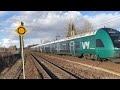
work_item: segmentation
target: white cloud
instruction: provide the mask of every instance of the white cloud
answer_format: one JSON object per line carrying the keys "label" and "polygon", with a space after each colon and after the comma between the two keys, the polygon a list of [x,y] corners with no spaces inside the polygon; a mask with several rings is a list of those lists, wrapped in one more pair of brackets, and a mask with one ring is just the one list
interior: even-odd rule
{"label": "white cloud", "polygon": [[[81,29],[82,26],[83,28],[83,24],[84,20],[83,17],[89,20],[95,28],[100,28],[104,26],[109,27],[107,26],[115,27],[113,26],[118,26],[120,23],[120,14],[117,12],[114,14],[99,13],[99,14],[92,16],[87,15],[83,15],[78,11],[44,11],[19,11],[19,15],[14,15],[3,22],[5,23],[9,23],[9,26],[4,28],[0,30],[1,33],[5,33],[8,36],[4,38],[1,43],[6,46],[7,46],[11,45],[16,44],[18,48],[19,44],[19,36],[15,31],[18,26],[19,26],[21,21],[24,22],[24,25],[28,31],[24,37],[25,41],[25,46],[31,44],[36,43],[40,43],[41,40],[47,40],[47,39],[51,41],[56,39],[55,35],[60,35],[61,37],[59,38],[64,38],[65,35],[67,31],[66,27],[68,22],[69,18],[71,18],[75,24],[77,28]],[[10,43],[9,39],[12,40]],[[114,22],[112,21],[116,21],[117,22]],[[112,22],[111,22],[110,22],[111,19]],[[1,14],[2,16],[2,11]],[[4,29],[4,32],[3,31]]]}
{"label": "white cloud", "polygon": [[82,14],[78,11],[69,11],[64,14],[64,15],[68,17],[69,18],[75,19],[76,17],[80,17],[81,15]]}
{"label": "white cloud", "polygon": [[12,45],[19,45],[19,41],[17,40],[12,40],[8,38],[5,38],[0,41],[0,46],[3,47],[8,47]]}
{"label": "white cloud", "polygon": [[94,16],[87,16],[89,15],[83,16],[86,18],[91,22],[95,29],[102,28],[105,26],[106,27],[116,28],[116,30],[119,26],[120,28],[119,23],[120,25],[120,14],[117,12],[113,14],[108,14],[104,13],[98,14]]}

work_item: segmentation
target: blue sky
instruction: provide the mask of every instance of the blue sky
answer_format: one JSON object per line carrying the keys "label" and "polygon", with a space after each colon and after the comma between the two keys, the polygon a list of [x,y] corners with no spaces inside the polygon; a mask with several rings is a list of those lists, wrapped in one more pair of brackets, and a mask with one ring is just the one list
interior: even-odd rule
{"label": "blue sky", "polygon": [[66,11],[68,12],[64,11],[0,11],[0,46],[3,47],[3,46],[8,47],[12,45],[17,45],[18,48],[19,46],[19,40],[18,35],[15,31],[15,29],[19,26],[21,21],[23,21],[25,26],[28,30],[29,31],[24,37],[25,41],[25,46],[32,44],[40,43],[41,41],[50,40],[55,40],[55,35],[62,35],[60,36],[64,38],[64,35],[65,37],[67,31],[66,28],[67,24],[70,19],[74,22],[78,31],[81,30],[84,25],[85,20],[89,21],[95,30],[104,26],[105,26],[113,28],[119,30],[120,26],[120,11]]}
{"label": "blue sky", "polygon": [[95,15],[103,13],[110,14],[120,13],[120,11],[82,11],[80,12],[84,15],[91,15],[89,16],[94,15]]}

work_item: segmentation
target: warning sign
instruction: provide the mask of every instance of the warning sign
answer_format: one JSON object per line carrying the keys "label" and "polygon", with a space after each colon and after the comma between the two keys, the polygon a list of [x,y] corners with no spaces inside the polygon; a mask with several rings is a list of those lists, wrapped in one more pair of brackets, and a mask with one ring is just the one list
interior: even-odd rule
{"label": "warning sign", "polygon": [[16,30],[16,31],[20,36],[24,36],[24,34],[27,34],[25,33],[29,31],[23,26],[21,24]]}

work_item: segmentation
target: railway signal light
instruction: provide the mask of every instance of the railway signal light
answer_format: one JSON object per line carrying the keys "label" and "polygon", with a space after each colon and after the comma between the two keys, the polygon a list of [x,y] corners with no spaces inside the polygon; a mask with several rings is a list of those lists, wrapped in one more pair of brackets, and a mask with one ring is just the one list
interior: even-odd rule
{"label": "railway signal light", "polygon": [[21,57],[23,62],[23,77],[25,80],[25,74],[24,61],[24,55],[23,48],[24,42],[23,41],[23,37],[26,33],[27,32],[29,31],[23,26],[24,24],[22,21],[21,24],[15,31],[20,35],[20,45],[21,49],[20,47],[21,51],[20,49],[21,53]]}

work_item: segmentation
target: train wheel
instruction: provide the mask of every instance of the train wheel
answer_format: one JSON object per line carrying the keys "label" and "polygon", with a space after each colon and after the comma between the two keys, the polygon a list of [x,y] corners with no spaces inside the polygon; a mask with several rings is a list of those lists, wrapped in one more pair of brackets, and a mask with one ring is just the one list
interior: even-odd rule
{"label": "train wheel", "polygon": [[91,59],[91,55],[89,54],[85,54],[84,53],[83,58],[87,59]]}
{"label": "train wheel", "polygon": [[97,61],[101,59],[95,55],[94,56],[94,60]]}
{"label": "train wheel", "polygon": [[108,59],[100,59],[101,63],[102,62],[108,61]]}
{"label": "train wheel", "polygon": [[86,59],[87,58],[85,53],[84,55],[83,53],[83,58]]}
{"label": "train wheel", "polygon": [[87,54],[87,59],[90,60],[91,59],[91,55],[89,54]]}
{"label": "train wheel", "polygon": [[92,61],[94,59],[94,55],[92,53],[90,58],[91,58]]}

